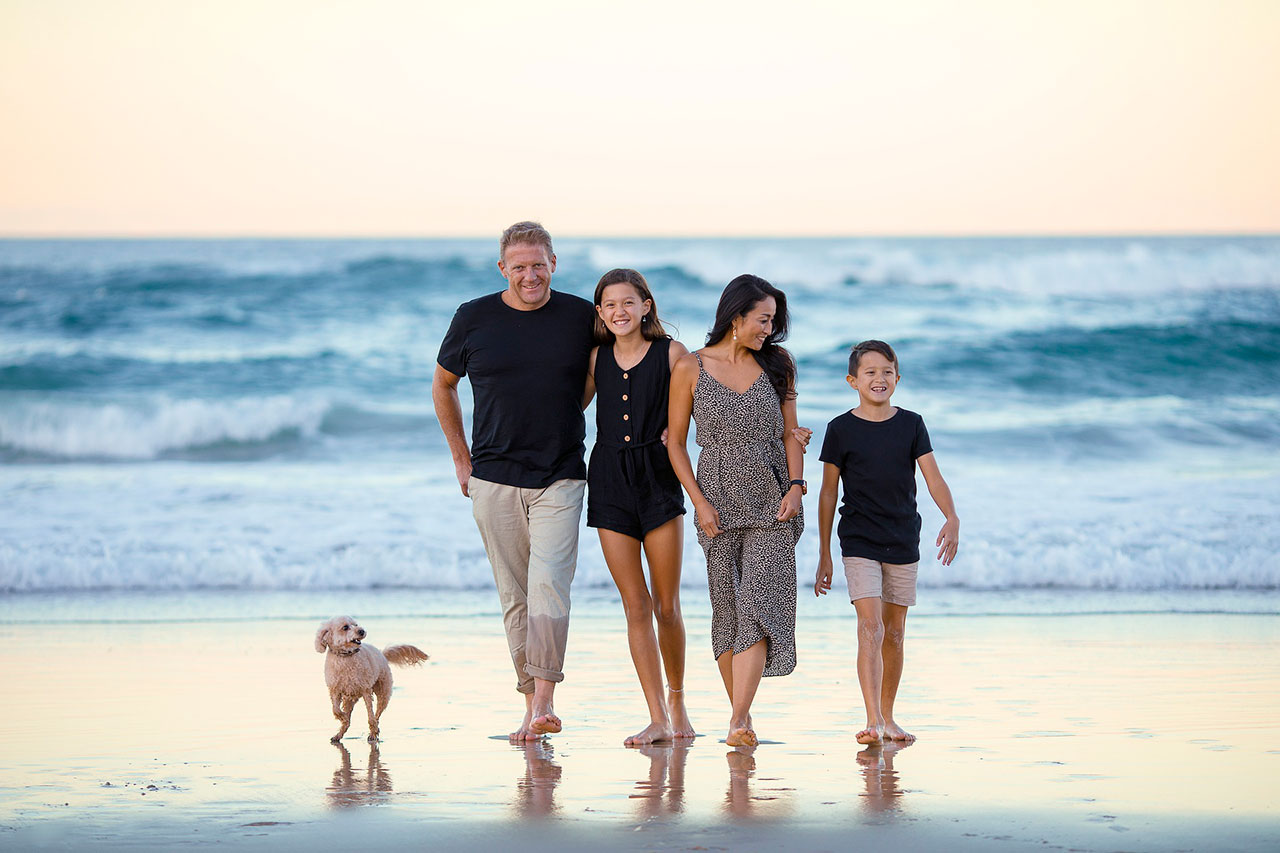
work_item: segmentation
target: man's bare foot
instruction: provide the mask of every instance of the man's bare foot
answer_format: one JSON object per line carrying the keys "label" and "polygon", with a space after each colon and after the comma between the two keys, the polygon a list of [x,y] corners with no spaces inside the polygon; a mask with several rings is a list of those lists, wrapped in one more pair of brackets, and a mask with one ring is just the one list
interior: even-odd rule
{"label": "man's bare foot", "polygon": [[912,743],[916,740],[916,736],[906,731],[890,719],[886,724],[884,728],[884,737],[892,741],[907,743]]}
{"label": "man's bare foot", "polygon": [[758,739],[756,734],[749,726],[744,725],[731,728],[725,740],[726,745],[736,747],[742,746],[749,747],[754,747],[758,745]]}
{"label": "man's bare foot", "polygon": [[637,746],[658,743],[665,743],[673,741],[673,734],[671,726],[665,722],[651,722],[646,728],[626,738],[623,743],[628,746]]}
{"label": "man's bare foot", "polygon": [[558,733],[562,730],[562,721],[549,706],[543,712],[539,713],[531,711],[532,718],[528,728],[537,736]]}
{"label": "man's bare foot", "polygon": [[667,701],[673,736],[676,740],[696,738],[696,733],[688,717],[684,702],[683,691],[669,691]]}
{"label": "man's bare foot", "polygon": [[877,727],[871,725],[857,733],[856,740],[859,744],[879,744],[882,740],[881,730]]}

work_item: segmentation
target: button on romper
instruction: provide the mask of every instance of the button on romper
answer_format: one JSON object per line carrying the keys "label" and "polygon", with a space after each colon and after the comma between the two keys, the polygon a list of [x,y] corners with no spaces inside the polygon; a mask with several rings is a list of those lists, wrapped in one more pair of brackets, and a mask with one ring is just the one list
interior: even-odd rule
{"label": "button on romper", "polygon": [[788,675],[796,665],[795,629],[797,588],[795,546],[803,528],[802,515],[783,523],[775,519],[789,480],[783,436],[784,423],[778,396],[764,373],[741,395],[726,387],[708,373],[696,353],[700,367],[693,397],[692,416],[697,429],[696,440],[701,449],[696,476],[700,489],[719,514],[722,533],[709,539],[698,525],[696,535],[705,552],[712,609],[712,641],[715,658],[728,651],[741,653],[764,638],[767,642],[764,676]]}
{"label": "button on romper", "polygon": [[594,373],[597,392],[597,440],[591,454],[588,475],[587,526],[612,530],[643,541],[644,535],[685,512],[681,487],[660,437],[666,427],[670,378],[669,355],[670,337],[652,341],[640,363],[625,371],[618,366],[611,343],[599,346]]}

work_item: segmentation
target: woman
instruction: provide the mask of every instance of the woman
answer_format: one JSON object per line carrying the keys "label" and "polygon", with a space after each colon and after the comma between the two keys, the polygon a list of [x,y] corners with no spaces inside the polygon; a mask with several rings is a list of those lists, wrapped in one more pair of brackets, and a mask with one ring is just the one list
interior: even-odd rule
{"label": "woman", "polygon": [[[722,294],[705,348],[677,362],[671,378],[668,451],[673,469],[694,503],[698,537],[706,555],[713,616],[712,647],[732,706],[726,744],[751,747],[758,743],[750,711],[761,677],[790,674],[796,662],[794,634],[796,599],[795,544],[802,530],[803,448],[798,436],[795,396],[795,365],[789,353],[777,344],[787,336],[788,317],[785,294],[760,277],[743,274],[729,283]],[[685,444],[692,414],[701,450],[696,477]]]}
{"label": "woman", "polygon": [[[662,443],[668,412],[668,391],[672,366],[689,351],[665,333],[647,282],[637,270],[615,268],[601,278],[595,290],[595,335],[600,345],[592,351],[589,367],[597,396],[597,438],[588,469],[587,525],[597,528],[604,557],[621,596],[626,616],[630,651],[651,717],[650,725],[623,741],[628,745],[641,745],[695,737],[684,703],[685,632],[679,602],[683,539],[684,500]],[[647,587],[641,560],[642,547],[649,564],[652,591]],[[662,678],[664,667],[669,688],[663,697]],[[656,614],[658,630],[655,638],[653,621]]]}

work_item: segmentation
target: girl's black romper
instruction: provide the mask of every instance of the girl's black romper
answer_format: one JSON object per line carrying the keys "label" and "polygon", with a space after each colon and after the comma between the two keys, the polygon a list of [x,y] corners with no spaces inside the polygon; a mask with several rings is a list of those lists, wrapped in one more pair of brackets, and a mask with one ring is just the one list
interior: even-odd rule
{"label": "girl's black romper", "polygon": [[685,512],[682,488],[671,466],[660,435],[667,426],[670,377],[669,354],[671,338],[653,340],[641,362],[625,372],[617,365],[612,343],[599,346],[594,373],[597,395],[597,439],[590,457],[588,473],[587,525],[607,529],[642,540],[645,534]]}

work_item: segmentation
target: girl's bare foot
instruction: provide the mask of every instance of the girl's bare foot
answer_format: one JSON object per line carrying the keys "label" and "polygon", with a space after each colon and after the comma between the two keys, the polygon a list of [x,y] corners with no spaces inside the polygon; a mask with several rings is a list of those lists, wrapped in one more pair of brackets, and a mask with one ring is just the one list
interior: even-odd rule
{"label": "girl's bare foot", "polygon": [[667,701],[673,736],[676,740],[696,738],[696,733],[688,717],[683,698],[683,690],[669,690]]}
{"label": "girl's bare foot", "polygon": [[625,739],[624,744],[628,746],[638,746],[656,743],[669,742],[673,741],[673,734],[671,726],[664,722],[652,722],[643,730]]}
{"label": "girl's bare foot", "polygon": [[886,724],[884,728],[884,737],[892,741],[907,743],[912,743],[916,740],[916,736],[906,731],[890,719]]}
{"label": "girl's bare foot", "polygon": [[873,726],[869,726],[856,734],[856,741],[860,744],[877,744],[881,742],[882,738],[881,731],[878,727]]}

